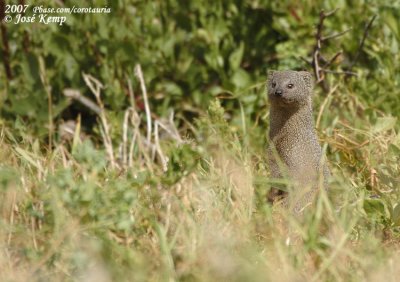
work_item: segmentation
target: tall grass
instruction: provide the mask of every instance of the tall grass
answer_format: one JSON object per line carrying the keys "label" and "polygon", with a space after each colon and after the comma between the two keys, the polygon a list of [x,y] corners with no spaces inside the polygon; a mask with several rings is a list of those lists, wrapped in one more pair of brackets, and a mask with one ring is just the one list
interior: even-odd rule
{"label": "tall grass", "polygon": [[[128,108],[123,122],[123,141],[109,138],[107,114],[102,107],[100,123],[104,146],[82,135],[79,119],[74,127],[75,132],[70,140],[58,140],[53,150],[45,150],[45,144],[29,135],[16,134],[6,126],[1,127],[0,143],[1,235],[0,281],[159,281],[299,281],[365,281],[393,281],[400,274],[398,241],[400,218],[398,183],[400,135],[395,131],[395,118],[381,114],[375,121],[363,120],[354,115],[356,122],[352,123],[329,109],[338,104],[345,110],[364,106],[351,94],[345,100],[338,91],[335,96],[328,96],[325,101],[317,98],[317,109],[321,104],[320,126],[321,138],[330,160],[332,175],[329,194],[322,191],[316,202],[300,218],[279,207],[273,207],[266,203],[266,196],[271,183],[264,148],[256,138],[265,138],[265,132],[258,136],[245,126],[240,130],[226,122],[224,110],[217,101],[211,104],[207,115],[191,126],[194,140],[179,135],[172,119],[159,118],[153,122],[153,130],[140,123],[134,107]],[[101,107],[100,93],[95,93]]]}

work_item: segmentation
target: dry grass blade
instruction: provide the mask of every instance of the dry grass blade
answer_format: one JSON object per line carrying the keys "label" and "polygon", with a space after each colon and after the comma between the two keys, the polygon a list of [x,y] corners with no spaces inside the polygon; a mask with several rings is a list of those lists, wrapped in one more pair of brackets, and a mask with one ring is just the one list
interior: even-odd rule
{"label": "dry grass blade", "polygon": [[100,109],[100,118],[102,125],[102,131],[101,129],[104,145],[108,155],[111,166],[113,169],[117,167],[117,163],[115,161],[113,147],[111,138],[110,131],[104,107],[100,95],[101,89],[105,88],[104,87],[101,82],[96,79],[90,75],[83,73],[83,77],[86,84],[88,86],[92,93],[96,98],[98,105]]}
{"label": "dry grass blade", "polygon": [[351,30],[352,30],[352,28],[348,28],[348,29],[341,32],[337,33],[327,36],[322,37],[321,40],[321,41],[325,41],[339,37],[343,35]]}
{"label": "dry grass blade", "polygon": [[164,172],[167,171],[167,161],[166,157],[165,157],[160,145],[159,138],[159,130],[158,132],[159,122],[157,121],[155,121],[154,131],[155,141],[155,146],[161,162],[162,166]]}
{"label": "dry grass blade", "polygon": [[50,85],[47,77],[45,63],[42,57],[39,57],[40,74],[40,78],[43,85],[44,86],[48,101],[48,125],[49,129],[48,134],[49,150],[51,151],[52,150],[53,136],[54,131],[53,118],[52,107],[53,109],[52,102],[52,98],[51,87]]}
{"label": "dry grass blade", "polygon": [[152,129],[152,122],[150,109],[148,99],[146,87],[144,80],[143,74],[141,68],[142,67],[138,64],[135,68],[135,74],[139,80],[141,87],[144,103],[146,115],[147,129],[147,143],[150,143],[151,139]]}
{"label": "dry grass blade", "polygon": [[100,116],[102,111],[100,107],[93,102],[93,101],[86,97],[81,94],[79,90],[73,89],[64,89],[63,92],[64,96],[78,101]]}

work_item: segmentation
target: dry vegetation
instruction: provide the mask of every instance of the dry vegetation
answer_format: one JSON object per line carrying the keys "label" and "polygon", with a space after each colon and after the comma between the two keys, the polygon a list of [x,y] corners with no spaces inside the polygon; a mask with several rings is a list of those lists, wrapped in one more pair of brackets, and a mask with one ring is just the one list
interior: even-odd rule
{"label": "dry vegetation", "polygon": [[[129,108],[123,121],[124,137],[120,145],[114,147],[109,143],[107,114],[103,109],[99,89],[90,84],[98,81],[91,77],[87,82],[97,98],[104,149],[95,147],[89,139],[81,137],[79,119],[71,140],[59,142],[51,151],[43,152],[37,139],[15,140],[7,126],[1,129],[1,225],[2,252],[1,267],[1,281],[52,280],[114,281],[127,280],[177,280],[272,281],[371,280],[394,279],[400,272],[396,262],[399,257],[398,242],[399,207],[396,186],[398,168],[397,157],[388,155],[389,146],[399,146],[399,135],[393,130],[394,118],[382,116],[372,128],[356,129],[341,120],[334,120],[331,126],[326,128],[323,140],[330,149],[332,175],[330,195],[322,193],[315,204],[305,211],[304,217],[296,217],[284,210],[267,205],[264,199],[270,184],[263,149],[255,150],[244,144],[241,135],[224,120],[224,112],[218,102],[212,103],[207,114],[195,126],[201,143],[178,136],[172,122],[161,138],[157,128],[162,121],[156,119],[149,135],[146,126],[139,125],[134,107]],[[385,179],[377,171],[378,167],[387,172],[392,181]],[[343,161],[335,163],[335,156]],[[354,100],[354,106],[362,107]]]}
{"label": "dry vegetation", "polygon": [[[270,1],[262,0],[224,1],[138,1],[110,0],[111,14],[70,15],[63,27],[1,24],[0,127],[0,281],[396,281],[400,274],[400,191],[400,129],[399,125],[400,43],[399,4],[391,1],[340,1],[341,9],[337,10],[338,1]],[[322,191],[315,203],[300,217],[266,203],[266,196],[272,184],[266,158],[269,105],[265,93],[265,69],[303,69],[314,71],[318,84],[315,88],[314,104],[316,127],[332,171],[328,194]],[[40,0],[41,5],[52,7],[74,6],[77,2]]]}

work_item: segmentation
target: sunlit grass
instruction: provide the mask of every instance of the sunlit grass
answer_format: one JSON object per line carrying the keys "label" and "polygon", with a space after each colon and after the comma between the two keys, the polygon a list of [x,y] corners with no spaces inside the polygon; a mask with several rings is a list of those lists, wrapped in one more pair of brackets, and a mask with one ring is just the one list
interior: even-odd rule
{"label": "sunlit grass", "polygon": [[[208,117],[204,117],[197,125],[197,135],[204,139],[199,143],[187,140],[185,145],[171,146],[177,141],[166,139],[161,142],[164,153],[169,159],[169,171],[163,173],[161,161],[145,152],[135,151],[132,167],[111,169],[104,149],[95,147],[91,141],[76,141],[72,147],[67,143],[60,143],[50,152],[42,151],[40,142],[32,138],[17,143],[8,127],[3,127],[1,133],[1,234],[2,239],[1,280],[25,281],[42,279],[55,281],[95,279],[101,281],[121,280],[246,281],[274,281],[377,280],[392,277],[400,271],[395,263],[398,258],[398,192],[395,185],[398,180],[398,164],[389,149],[400,140],[389,117],[382,117],[372,126],[365,123],[363,129],[352,128],[343,121],[335,121],[325,130],[332,175],[329,194],[322,192],[315,204],[306,210],[303,216],[296,216],[279,207],[272,207],[265,202],[269,186],[264,147],[248,149],[241,141],[240,134],[224,121],[222,108],[214,103],[210,108]],[[179,173],[178,179],[170,176]]]}

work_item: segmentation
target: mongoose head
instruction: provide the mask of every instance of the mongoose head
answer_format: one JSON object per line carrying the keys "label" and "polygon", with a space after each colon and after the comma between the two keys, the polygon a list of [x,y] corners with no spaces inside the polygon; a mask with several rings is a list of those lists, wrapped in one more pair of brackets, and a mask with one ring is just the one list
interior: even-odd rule
{"label": "mongoose head", "polygon": [[313,85],[312,76],[310,72],[304,71],[294,71],[289,70],[285,71],[268,71],[267,89],[269,101],[274,104],[284,107],[302,106],[303,105],[311,104],[311,96]]}

